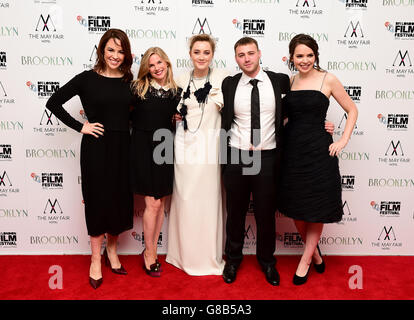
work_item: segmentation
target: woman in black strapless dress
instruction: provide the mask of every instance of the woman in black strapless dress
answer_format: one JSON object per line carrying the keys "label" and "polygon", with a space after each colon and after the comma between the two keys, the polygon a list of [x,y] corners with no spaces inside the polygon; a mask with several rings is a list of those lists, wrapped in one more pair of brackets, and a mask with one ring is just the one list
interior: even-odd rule
{"label": "woman in black strapless dress", "polygon": [[[305,243],[305,249],[293,279],[294,284],[302,284],[306,282],[310,266],[313,259],[316,271],[322,273],[325,268],[318,245],[324,223],[331,223],[340,221],[343,215],[341,193],[341,179],[339,171],[337,156],[346,145],[352,133],[357,117],[357,108],[337,78],[333,75],[324,71],[319,67],[318,46],[315,40],[308,35],[300,34],[291,39],[289,46],[290,56],[290,67],[298,69],[298,74],[291,79],[291,90],[283,99],[283,104],[288,120],[285,130],[281,180],[279,209],[281,213],[295,220],[295,224]],[[331,94],[348,114],[344,132],[342,136],[337,142],[333,142],[332,137],[324,128],[325,119]]]}

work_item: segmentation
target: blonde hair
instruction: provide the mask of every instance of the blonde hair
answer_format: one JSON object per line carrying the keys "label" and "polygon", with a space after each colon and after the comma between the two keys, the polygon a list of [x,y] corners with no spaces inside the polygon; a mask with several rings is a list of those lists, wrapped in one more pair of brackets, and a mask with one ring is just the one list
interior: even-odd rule
{"label": "blonde hair", "polygon": [[214,39],[214,38],[207,34],[197,34],[199,35],[194,35],[189,39],[189,43],[190,53],[192,49],[195,43],[195,42],[202,41],[209,42],[210,45],[212,49],[213,55],[215,52],[216,43]]}
{"label": "blonde hair", "polygon": [[145,95],[150,87],[151,79],[152,79],[149,70],[149,59],[153,54],[157,54],[160,58],[166,62],[167,66],[167,73],[165,86],[169,87],[171,89],[175,92],[177,91],[178,87],[173,78],[172,66],[170,61],[167,55],[161,48],[157,47],[150,47],[144,54],[141,60],[140,66],[138,74],[137,80],[132,82],[132,88],[134,93],[138,95],[141,99],[145,99]]}

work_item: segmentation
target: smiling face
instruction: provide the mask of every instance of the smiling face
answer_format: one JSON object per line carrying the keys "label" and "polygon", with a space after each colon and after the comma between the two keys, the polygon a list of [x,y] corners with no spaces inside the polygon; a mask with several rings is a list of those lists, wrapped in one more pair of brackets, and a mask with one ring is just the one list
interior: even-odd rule
{"label": "smiling face", "polygon": [[107,42],[104,49],[104,58],[107,69],[111,70],[112,71],[118,71],[120,66],[121,66],[124,61],[124,53],[120,40],[115,38],[110,38]]}
{"label": "smiling face", "polygon": [[254,43],[247,43],[249,44],[241,45],[237,46],[235,50],[235,58],[238,65],[243,72],[247,75],[252,78],[256,76],[260,69],[260,64],[261,52]]}
{"label": "smiling face", "polygon": [[190,52],[190,57],[193,63],[194,69],[199,73],[206,73],[213,58],[213,50],[209,42],[207,41],[196,41],[193,45]]}
{"label": "smiling face", "polygon": [[312,70],[313,70],[316,59],[315,54],[311,48],[303,44],[300,44],[296,46],[296,47],[293,54],[292,60],[295,67],[300,73],[307,73]]}
{"label": "smiling face", "polygon": [[168,66],[166,62],[157,54],[156,55],[155,53],[150,56],[149,61],[149,72],[151,76],[158,84],[163,85],[164,85],[167,76]]}

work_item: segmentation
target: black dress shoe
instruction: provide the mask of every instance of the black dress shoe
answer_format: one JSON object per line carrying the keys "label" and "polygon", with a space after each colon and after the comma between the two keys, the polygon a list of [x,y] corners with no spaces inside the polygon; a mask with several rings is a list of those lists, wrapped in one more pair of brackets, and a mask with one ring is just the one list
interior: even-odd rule
{"label": "black dress shoe", "polygon": [[[314,263],[314,267],[317,272],[319,273],[323,273],[325,270],[325,264],[323,260],[322,261],[322,263],[318,264]],[[320,250],[319,245],[317,245],[317,249],[321,258],[322,259],[322,255]]]}
{"label": "black dress shoe", "polygon": [[224,268],[222,276],[224,280],[226,283],[230,283],[234,282],[236,277],[237,271],[237,266],[233,264],[227,263],[226,263]]}
{"label": "black dress shoe", "polygon": [[310,268],[310,266],[309,264],[308,269],[306,275],[302,277],[303,276],[298,276],[295,272],[293,279],[293,284],[297,285],[301,285],[307,282],[309,272]]}
{"label": "black dress shoe", "polygon": [[280,283],[280,276],[278,272],[275,267],[271,266],[269,266],[262,269],[265,275],[267,282],[274,286],[278,286]]}

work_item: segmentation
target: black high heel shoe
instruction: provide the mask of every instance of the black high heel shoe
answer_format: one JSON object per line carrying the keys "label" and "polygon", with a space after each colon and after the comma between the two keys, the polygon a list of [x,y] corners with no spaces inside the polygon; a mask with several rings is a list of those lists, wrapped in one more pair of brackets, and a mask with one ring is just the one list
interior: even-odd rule
{"label": "black high heel shoe", "polygon": [[103,254],[105,262],[105,265],[110,268],[113,273],[121,275],[127,275],[127,271],[126,271],[121,264],[120,268],[112,268],[107,252],[106,247]]}
{"label": "black high heel shoe", "polygon": [[311,262],[308,267],[308,270],[305,276],[298,276],[295,272],[293,279],[293,284],[297,285],[301,285],[307,282],[308,277],[310,269],[312,262]]}
{"label": "black high heel shoe", "polygon": [[103,278],[102,277],[96,280],[92,278],[89,275],[89,282],[92,287],[92,288],[96,289],[101,286],[102,282],[103,282]]}
{"label": "black high heel shoe", "polygon": [[159,277],[161,276],[160,267],[161,266],[157,265],[157,262],[153,264],[150,265],[150,269],[148,269],[146,268],[145,259],[145,249],[144,249],[141,254],[143,265],[143,269],[145,270],[146,274],[152,277]]}
{"label": "black high heel shoe", "polygon": [[[319,273],[323,273],[325,270],[325,264],[323,260],[322,261],[322,263],[318,264],[314,263],[315,270]],[[320,250],[319,245],[317,245],[317,249],[319,254],[321,258],[322,259],[322,255]]]}

